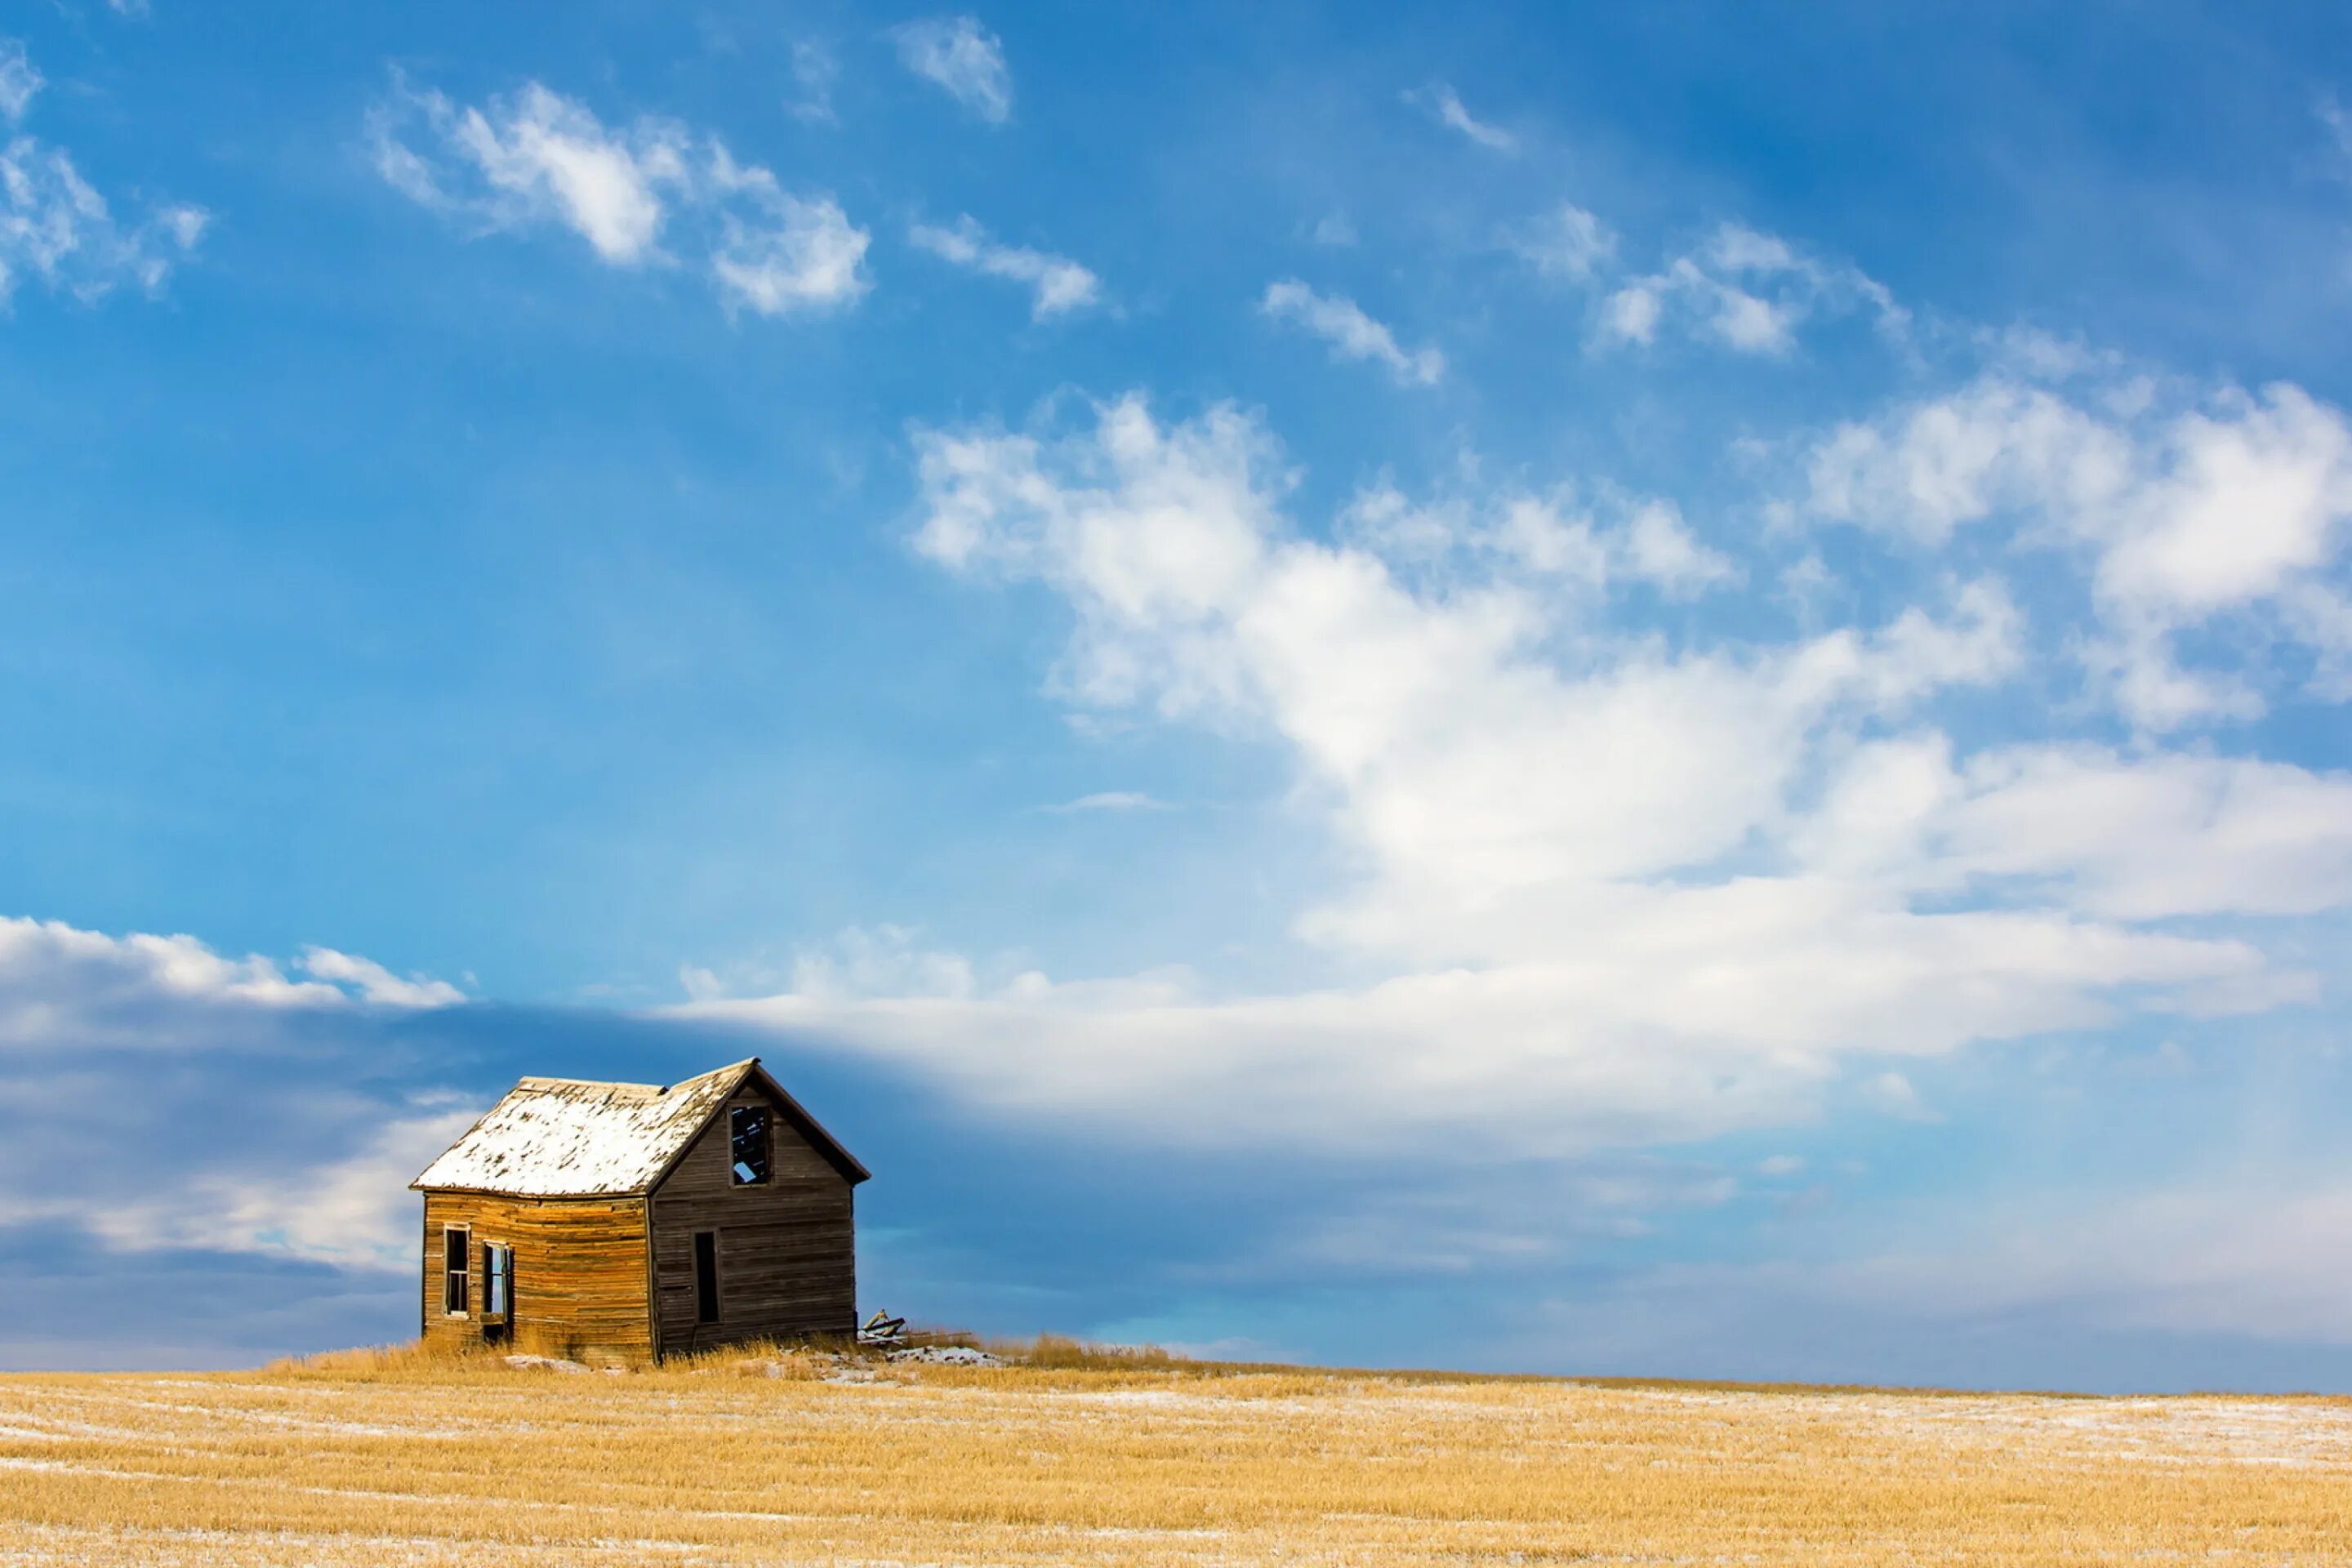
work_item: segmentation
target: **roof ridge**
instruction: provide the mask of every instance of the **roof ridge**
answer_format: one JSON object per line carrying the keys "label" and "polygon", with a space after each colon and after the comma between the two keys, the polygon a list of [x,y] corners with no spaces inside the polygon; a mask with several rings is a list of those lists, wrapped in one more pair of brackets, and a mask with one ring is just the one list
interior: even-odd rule
{"label": "roof ridge", "polygon": [[659,1183],[747,1075],[759,1069],[756,1056],[667,1085],[526,1076],[410,1184],[416,1188],[482,1191],[526,1196],[623,1195],[649,1191]]}

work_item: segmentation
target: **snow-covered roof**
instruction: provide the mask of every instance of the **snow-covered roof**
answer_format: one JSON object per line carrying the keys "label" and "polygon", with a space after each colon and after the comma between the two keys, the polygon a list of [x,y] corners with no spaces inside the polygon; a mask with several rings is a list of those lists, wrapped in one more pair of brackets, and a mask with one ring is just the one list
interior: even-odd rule
{"label": "snow-covered roof", "polygon": [[646,1192],[759,1064],[755,1058],[667,1086],[526,1077],[410,1184],[416,1188],[453,1189],[530,1197],[618,1195]]}

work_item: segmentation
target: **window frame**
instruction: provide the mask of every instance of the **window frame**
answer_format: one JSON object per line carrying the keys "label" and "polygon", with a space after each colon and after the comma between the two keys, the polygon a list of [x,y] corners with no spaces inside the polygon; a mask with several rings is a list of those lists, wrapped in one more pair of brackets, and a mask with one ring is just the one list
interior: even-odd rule
{"label": "window frame", "polygon": [[723,1321],[723,1291],[719,1266],[719,1231],[712,1229],[693,1232],[693,1266],[695,1288],[696,1320],[698,1326],[716,1325]]}
{"label": "window frame", "polygon": [[446,1318],[467,1318],[471,1317],[472,1237],[470,1224],[445,1224],[442,1228],[443,1243],[444,1311]]}
{"label": "window frame", "polygon": [[[729,1168],[731,1185],[737,1187],[772,1185],[774,1157],[774,1108],[764,1101],[730,1107],[730,1134]],[[741,1162],[739,1152],[744,1134],[738,1129],[738,1120],[747,1113],[754,1113],[760,1117],[760,1159],[756,1173],[748,1179],[740,1173]]]}
{"label": "window frame", "polygon": [[482,1250],[482,1305],[484,1317],[510,1317],[513,1310],[513,1247],[508,1244],[485,1242]]}

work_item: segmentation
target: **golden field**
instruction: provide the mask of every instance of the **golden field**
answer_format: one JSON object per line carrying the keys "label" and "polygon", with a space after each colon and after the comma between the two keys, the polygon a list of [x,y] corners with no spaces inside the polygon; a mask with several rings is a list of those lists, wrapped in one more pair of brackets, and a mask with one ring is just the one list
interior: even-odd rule
{"label": "golden field", "polygon": [[1564,1382],[1112,1363],[969,1369],[786,1355],[624,1374],[517,1370],[493,1360],[435,1362],[391,1354],[231,1374],[0,1376],[0,1564],[554,1565],[827,1563],[1401,1564],[1539,1563],[1805,1564],[2352,1563],[2352,1401],[2302,1398],[2085,1398]]}

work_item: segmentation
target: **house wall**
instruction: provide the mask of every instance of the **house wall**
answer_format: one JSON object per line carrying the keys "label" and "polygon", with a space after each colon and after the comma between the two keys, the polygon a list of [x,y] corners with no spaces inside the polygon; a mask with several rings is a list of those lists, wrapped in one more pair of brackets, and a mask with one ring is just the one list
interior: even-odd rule
{"label": "house wall", "polygon": [[[782,1109],[749,1086],[735,1095],[682,1156],[651,1197],[659,1353],[672,1355],[757,1338],[855,1334],[856,1321],[852,1185],[793,1126]],[[770,1103],[774,1141],[771,1181],[761,1185],[738,1186],[732,1182],[730,1121],[734,1106]],[[721,1320],[717,1325],[698,1323],[694,1268],[694,1234],[704,1229],[717,1232]]]}
{"label": "house wall", "polygon": [[[653,1353],[647,1296],[646,1214],[645,1199],[530,1199],[430,1191],[425,1199],[423,1334],[428,1345],[456,1349],[482,1343],[482,1248],[490,1242],[512,1247],[514,1254],[513,1342],[590,1357],[646,1358]],[[469,1315],[456,1318],[444,1312],[443,1231],[452,1223],[472,1227]]]}

